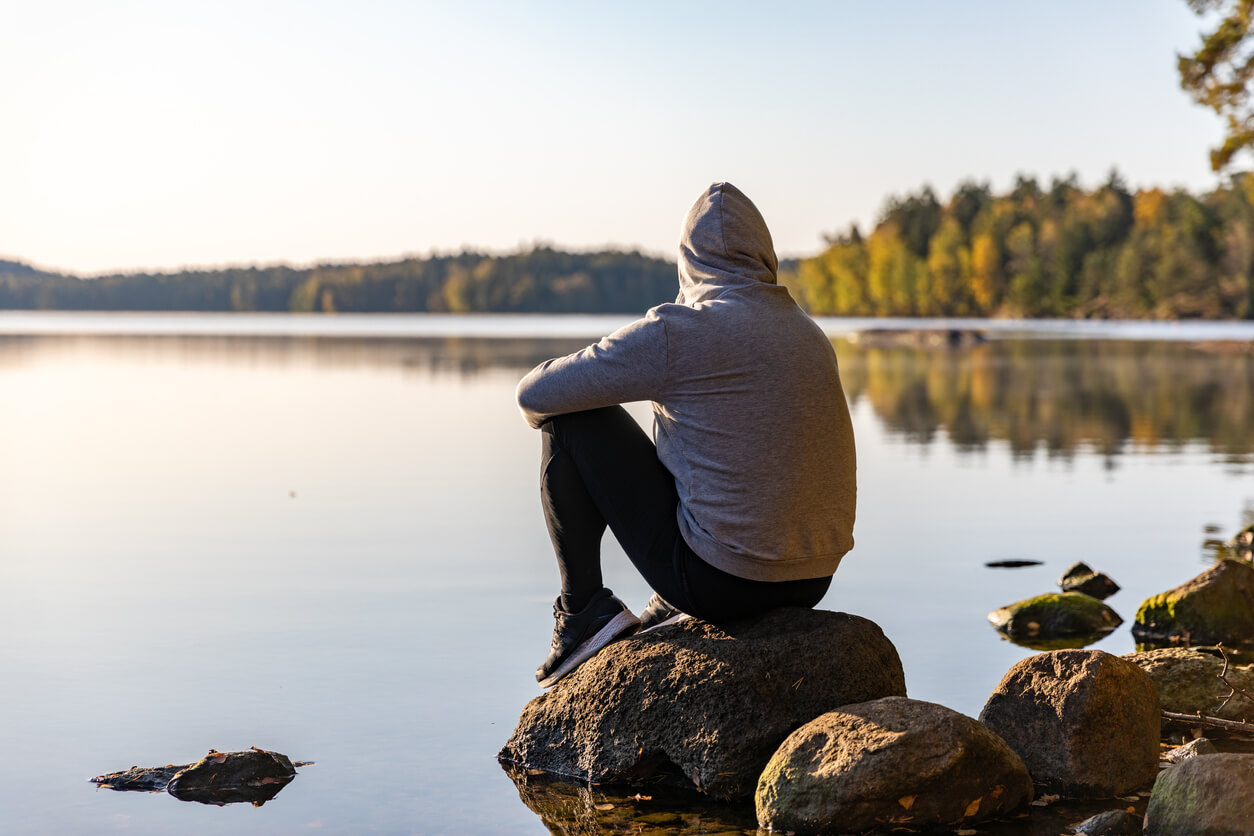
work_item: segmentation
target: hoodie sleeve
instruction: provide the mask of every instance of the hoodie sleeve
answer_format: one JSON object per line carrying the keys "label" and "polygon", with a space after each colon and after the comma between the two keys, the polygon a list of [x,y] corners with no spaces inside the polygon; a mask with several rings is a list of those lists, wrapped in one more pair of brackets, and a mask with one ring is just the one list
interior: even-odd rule
{"label": "hoodie sleeve", "polygon": [[667,371],[667,336],[665,323],[653,310],[644,317],[622,328],[583,350],[544,362],[526,375],[518,385],[516,397],[524,418],[534,428],[556,415],[636,401],[657,399],[664,385]]}

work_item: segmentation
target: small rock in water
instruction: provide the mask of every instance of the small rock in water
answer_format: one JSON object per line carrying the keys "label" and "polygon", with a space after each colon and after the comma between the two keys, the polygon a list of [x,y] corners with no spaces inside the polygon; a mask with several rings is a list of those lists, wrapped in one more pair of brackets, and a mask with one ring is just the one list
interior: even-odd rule
{"label": "small rock in water", "polygon": [[984,565],[988,568],[1019,568],[1043,565],[1043,561],[1033,560],[1009,559],[1007,560],[999,560],[987,562]]}
{"label": "small rock in water", "polygon": [[128,770],[94,777],[91,781],[101,787],[124,791],[164,791],[181,800],[217,804],[240,802],[250,802],[258,806],[271,799],[296,776],[294,765],[287,756],[254,747],[247,751],[222,753],[212,750],[197,763],[146,768],[134,767]]}
{"label": "small rock in water", "polygon": [[1091,817],[1074,826],[1074,832],[1086,836],[1140,836],[1142,832],[1142,819],[1124,810],[1111,810]]}
{"label": "small rock in water", "polygon": [[1064,592],[1079,592],[1103,600],[1118,592],[1120,588],[1113,580],[1103,573],[1096,572],[1082,562],[1078,562],[1072,566],[1060,577],[1058,584]]}
{"label": "small rock in water", "polygon": [[992,611],[988,617],[991,624],[1014,641],[1078,637],[1094,640],[1112,631],[1122,623],[1122,619],[1106,604],[1090,596],[1075,592],[1042,594]]}
{"label": "small rock in water", "polygon": [[1211,741],[1206,738],[1197,738],[1186,744],[1163,753],[1162,759],[1170,763],[1180,763],[1186,760],[1200,756],[1216,754],[1218,750]]}

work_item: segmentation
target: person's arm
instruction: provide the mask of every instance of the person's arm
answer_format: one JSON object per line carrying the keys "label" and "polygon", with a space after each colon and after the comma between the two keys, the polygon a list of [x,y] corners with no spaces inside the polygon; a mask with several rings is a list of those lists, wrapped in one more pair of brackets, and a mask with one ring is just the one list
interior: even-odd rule
{"label": "person's arm", "polygon": [[665,324],[652,310],[647,316],[624,327],[579,352],[546,361],[527,374],[517,386],[517,401],[525,419],[534,429],[555,415],[656,398],[664,385],[667,371],[667,338]]}

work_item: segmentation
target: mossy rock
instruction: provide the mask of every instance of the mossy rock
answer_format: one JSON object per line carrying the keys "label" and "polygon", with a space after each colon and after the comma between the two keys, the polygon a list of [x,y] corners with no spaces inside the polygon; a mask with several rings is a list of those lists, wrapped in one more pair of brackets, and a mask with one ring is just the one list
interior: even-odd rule
{"label": "mossy rock", "polygon": [[1122,618],[1111,608],[1100,600],[1078,592],[1046,593],[992,611],[988,617],[994,627],[1016,641],[1044,641],[1074,637],[1100,637],[1112,631],[1122,623]]}
{"label": "mossy rock", "polygon": [[[1254,702],[1238,692],[1229,698],[1230,690],[1218,677],[1224,668],[1223,660],[1215,648],[1164,648],[1128,654],[1123,657],[1137,665],[1148,674],[1158,690],[1164,711],[1188,714],[1199,713],[1231,720],[1254,719]],[[1254,693],[1254,668],[1230,665],[1226,676],[1238,688],[1248,693]]]}
{"label": "mossy rock", "polygon": [[1254,568],[1239,560],[1223,559],[1209,569],[1182,585],[1146,599],[1138,610],[1133,628],[1134,637],[1143,641],[1188,641],[1195,644],[1244,643],[1254,641]]}

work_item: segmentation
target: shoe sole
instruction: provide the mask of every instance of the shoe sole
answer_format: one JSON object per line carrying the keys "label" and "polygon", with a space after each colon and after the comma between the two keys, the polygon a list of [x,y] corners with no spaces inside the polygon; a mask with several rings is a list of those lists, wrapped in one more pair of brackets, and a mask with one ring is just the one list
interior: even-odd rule
{"label": "shoe sole", "polygon": [[691,618],[689,614],[681,612],[671,616],[657,623],[641,629],[638,634],[643,634],[669,625],[676,624]]}
{"label": "shoe sole", "polygon": [[618,638],[630,628],[639,624],[638,618],[629,611],[625,610],[618,614],[604,627],[593,636],[577,647],[557,669],[545,679],[538,683],[541,688],[549,688],[595,654]]}

